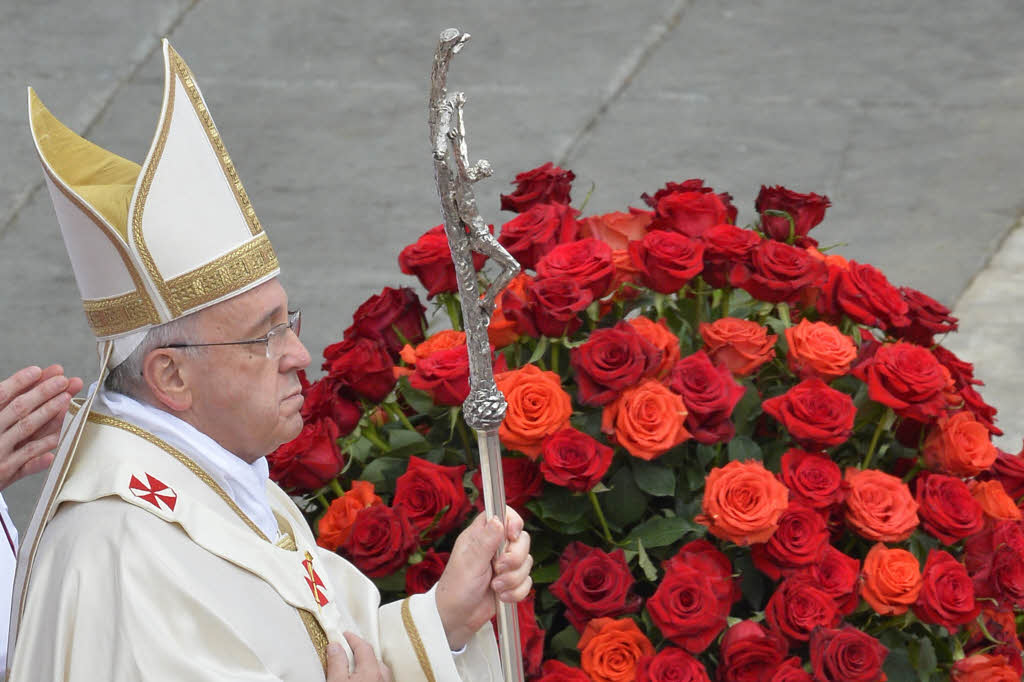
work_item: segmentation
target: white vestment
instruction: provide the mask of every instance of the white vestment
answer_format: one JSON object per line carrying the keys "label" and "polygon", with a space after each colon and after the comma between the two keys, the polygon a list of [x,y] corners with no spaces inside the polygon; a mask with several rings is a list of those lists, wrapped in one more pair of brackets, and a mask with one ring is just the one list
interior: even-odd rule
{"label": "white vestment", "polygon": [[342,557],[318,547],[300,511],[283,491],[268,480],[265,493],[281,533],[272,543],[237,505],[219,483],[185,453],[129,423],[93,413],[59,497],[57,510],[44,531],[30,576],[9,679],[16,682],[157,680],[324,681],[323,649],[328,639],[345,645],[342,633],[349,630],[370,642],[378,656],[391,668],[395,680],[498,681],[502,680],[493,630],[486,624],[457,657],[451,654],[431,592],[382,606],[375,585]]}
{"label": "white vestment", "polygon": [[6,668],[6,663],[8,636],[8,622],[7,617],[10,612],[11,600],[15,570],[15,562],[18,544],[18,532],[10,517],[7,505],[2,495],[0,495],[0,523],[3,527],[3,533],[0,537],[0,648],[0,680]]}

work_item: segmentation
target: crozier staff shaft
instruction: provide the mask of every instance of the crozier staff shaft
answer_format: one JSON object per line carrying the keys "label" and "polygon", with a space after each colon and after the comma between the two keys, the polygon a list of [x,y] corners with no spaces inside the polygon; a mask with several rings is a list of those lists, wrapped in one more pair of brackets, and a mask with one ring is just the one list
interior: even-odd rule
{"label": "crozier staff shaft", "polygon": [[[478,211],[472,184],[492,173],[489,163],[483,160],[469,164],[463,115],[464,93],[447,94],[446,81],[450,61],[470,39],[469,35],[451,27],[442,32],[433,62],[429,106],[429,125],[436,184],[447,237],[456,273],[468,350],[470,392],[463,405],[464,420],[477,432],[484,503],[487,514],[505,522],[505,497],[498,432],[508,404],[495,384],[487,329],[496,297],[519,271],[519,265],[494,237]],[[498,637],[505,682],[520,682],[524,679],[516,605],[497,601]],[[481,297],[472,257],[474,252],[486,255],[499,264],[500,272]]]}

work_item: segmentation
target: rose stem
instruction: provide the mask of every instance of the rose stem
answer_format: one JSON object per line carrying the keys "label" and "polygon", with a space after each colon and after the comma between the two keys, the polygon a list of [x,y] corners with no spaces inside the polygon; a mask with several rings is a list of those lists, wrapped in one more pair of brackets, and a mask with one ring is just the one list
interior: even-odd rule
{"label": "rose stem", "polygon": [[340,497],[344,496],[345,492],[336,478],[332,478],[329,482],[329,486],[334,493]]}
{"label": "rose stem", "polygon": [[384,452],[390,451],[389,445],[380,438],[374,427],[370,424],[370,428],[364,429],[363,434],[370,442]]}
{"label": "rose stem", "polygon": [[886,413],[881,416],[876,427],[865,458],[861,466],[861,470],[866,470],[870,464],[882,432],[886,423],[890,421],[889,417],[892,409],[887,407]]}
{"label": "rose stem", "polygon": [[550,369],[557,374],[559,374],[559,344],[557,340],[553,340],[550,344],[551,354]]}
{"label": "rose stem", "polygon": [[603,533],[605,540],[610,544],[614,544],[605,518],[596,495],[591,489],[587,494],[587,495],[594,509],[602,528]]}
{"label": "rose stem", "polygon": [[472,458],[469,437],[466,427],[463,421],[460,417],[456,417],[456,423],[463,445],[465,461],[467,465],[472,462]]}
{"label": "rose stem", "polygon": [[408,430],[415,431],[415,428],[401,409],[395,403],[385,403],[384,405],[386,410],[394,416],[398,418]]}
{"label": "rose stem", "polygon": [[452,297],[448,297],[445,301],[446,310],[451,322],[452,329],[456,331],[461,331],[461,313],[458,306],[458,302]]}

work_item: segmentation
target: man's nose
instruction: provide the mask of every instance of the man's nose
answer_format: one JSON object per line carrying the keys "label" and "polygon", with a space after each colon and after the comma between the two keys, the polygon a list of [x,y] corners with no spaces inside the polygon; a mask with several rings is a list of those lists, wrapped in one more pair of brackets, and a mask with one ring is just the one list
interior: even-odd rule
{"label": "man's nose", "polygon": [[289,330],[287,334],[288,343],[285,352],[282,356],[280,370],[282,372],[287,372],[307,368],[311,362],[311,356],[307,349],[297,334]]}

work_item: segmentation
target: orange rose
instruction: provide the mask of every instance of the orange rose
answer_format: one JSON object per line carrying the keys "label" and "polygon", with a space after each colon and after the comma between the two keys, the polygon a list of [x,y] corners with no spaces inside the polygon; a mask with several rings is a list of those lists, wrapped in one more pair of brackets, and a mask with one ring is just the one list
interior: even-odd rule
{"label": "orange rose", "polygon": [[635,678],[637,664],[642,657],[655,655],[655,648],[633,620],[626,618],[617,620],[605,617],[590,620],[583,632],[577,645],[581,652],[581,669],[595,682],[632,682]]}
{"label": "orange rose", "polygon": [[652,220],[653,214],[647,211],[635,213],[616,212],[595,216],[591,216],[577,220],[581,238],[593,238],[605,242],[614,250],[626,250],[629,241],[642,240]]}
{"label": "orange rose", "polygon": [[691,436],[684,424],[688,413],[681,397],[654,379],[646,379],[639,384],[623,391],[618,398],[604,407],[602,418],[602,431],[634,456],[648,461],[656,458]]}
{"label": "orange rose", "polygon": [[449,349],[466,344],[466,337],[464,332],[451,330],[442,330],[432,335],[414,348],[407,343],[399,352],[400,358],[410,367],[395,367],[395,376],[408,375],[412,373],[412,368],[421,360],[437,351]]}
{"label": "orange rose", "polygon": [[1005,656],[992,654],[975,654],[955,662],[952,671],[951,681],[956,682],[1020,682],[1020,677]]}
{"label": "orange rose", "polygon": [[949,475],[967,477],[973,476],[989,468],[994,462],[998,454],[997,447],[990,441],[990,431],[967,410],[948,416],[940,417],[925,441],[923,448],[926,465],[935,470]]}
{"label": "orange rose", "polygon": [[512,279],[504,291],[498,297],[488,327],[488,334],[490,342],[497,349],[503,348],[515,342],[519,337],[515,321],[505,316],[503,312],[502,300],[505,292],[511,292],[521,300],[526,300],[526,286],[534,280],[529,274],[521,273]]}
{"label": "orange rose", "polygon": [[508,403],[507,415],[498,430],[501,443],[507,448],[520,451],[535,460],[540,455],[543,438],[569,426],[572,409],[570,396],[562,388],[559,375],[553,372],[541,370],[533,365],[526,365],[522,368],[497,374],[495,378],[498,389],[503,393]]}
{"label": "orange rose", "polygon": [[610,311],[614,302],[634,299],[643,292],[639,283],[641,271],[632,260],[628,250],[612,250],[612,263],[615,269],[615,273],[609,289],[613,294],[609,299],[601,300],[602,315]]}
{"label": "orange rose", "polygon": [[814,246],[807,246],[805,250],[814,258],[825,263],[826,265],[844,270],[849,270],[849,261],[844,257],[837,254],[827,254],[823,253]]}
{"label": "orange rose", "polygon": [[797,325],[786,329],[785,334],[788,345],[788,362],[791,369],[802,378],[818,377],[827,382],[848,372],[858,353],[857,348],[850,337],[842,333],[838,328],[825,322],[810,322],[805,318]]}
{"label": "orange rose", "polygon": [[968,486],[973,498],[978,502],[986,516],[997,521],[1018,521],[1022,519],[1022,513],[999,480],[990,480],[988,481],[969,481]]}
{"label": "orange rose", "polygon": [[865,559],[862,572],[861,595],[879,615],[900,615],[906,613],[909,607],[917,600],[923,584],[922,575],[918,561],[914,555],[904,549],[888,549],[883,543],[877,543],[869,551]]}
{"label": "orange rose", "polygon": [[852,529],[866,539],[883,542],[899,542],[907,539],[919,524],[918,505],[911,494],[907,485],[897,477],[872,469],[862,471],[852,468],[847,468],[843,485],[848,489],[846,504],[845,520]]}
{"label": "orange rose", "polygon": [[739,545],[768,542],[778,527],[778,520],[789,504],[789,491],[758,461],[731,461],[723,467],[713,469],[707,476],[702,504],[702,512],[695,520],[708,528],[712,535]]}
{"label": "orange rose", "polygon": [[758,323],[738,318],[723,318],[710,323],[700,323],[699,332],[705,343],[709,355],[714,363],[724,365],[735,375],[744,376],[752,373],[775,357],[775,344],[778,336],[767,334],[768,330]]}
{"label": "orange rose", "polygon": [[664,319],[654,322],[645,317],[635,317],[627,322],[643,337],[662,352],[661,361],[658,367],[653,373],[655,377],[662,378],[666,375],[680,358],[679,338],[669,330]]}
{"label": "orange rose", "polygon": [[374,494],[374,485],[369,482],[357,480],[353,482],[352,488],[342,496],[332,500],[326,513],[318,522],[318,531],[317,544],[331,551],[336,551],[345,541],[351,533],[352,526],[359,511],[365,508],[382,503],[381,498]]}

